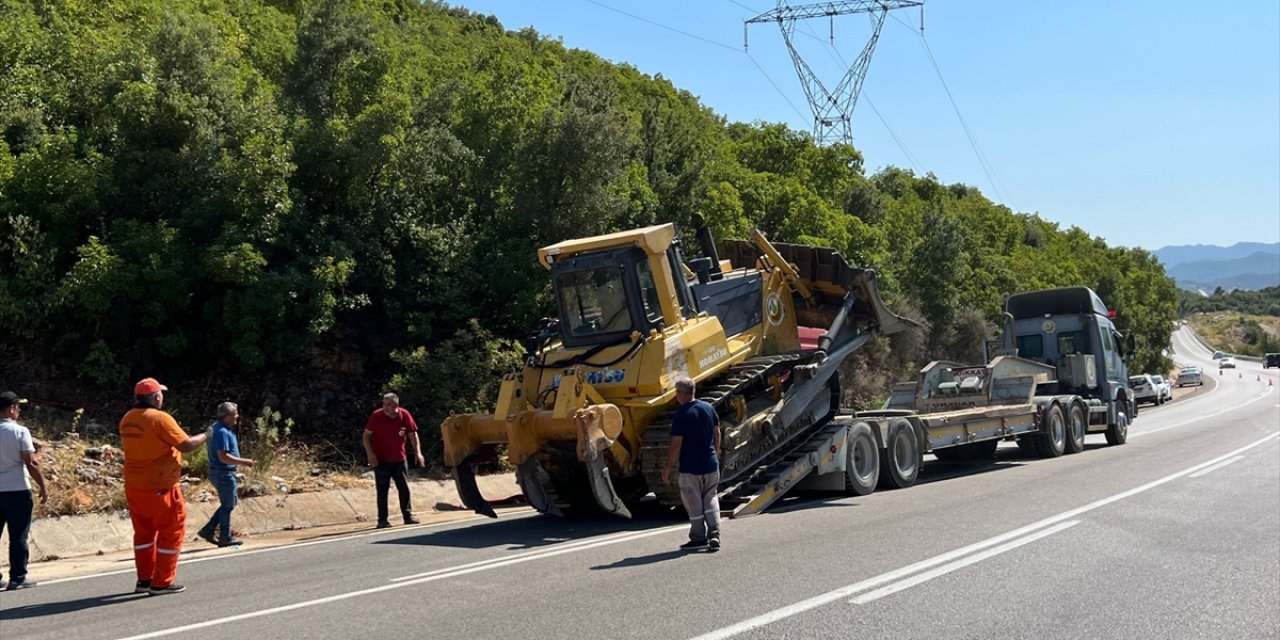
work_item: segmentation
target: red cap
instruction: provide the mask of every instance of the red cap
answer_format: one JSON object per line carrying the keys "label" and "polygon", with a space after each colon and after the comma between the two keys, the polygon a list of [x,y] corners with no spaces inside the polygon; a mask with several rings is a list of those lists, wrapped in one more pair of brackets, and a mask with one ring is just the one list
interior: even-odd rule
{"label": "red cap", "polygon": [[169,388],[161,384],[155,378],[146,378],[135,384],[134,396],[150,395],[162,391],[167,391]]}

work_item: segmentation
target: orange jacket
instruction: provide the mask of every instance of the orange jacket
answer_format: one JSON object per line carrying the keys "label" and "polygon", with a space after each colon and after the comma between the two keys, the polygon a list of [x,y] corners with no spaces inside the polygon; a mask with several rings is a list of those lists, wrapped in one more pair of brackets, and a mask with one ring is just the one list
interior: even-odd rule
{"label": "orange jacket", "polygon": [[176,447],[189,438],[172,416],[160,410],[151,408],[136,408],[129,411],[120,422],[119,428],[125,460],[123,469],[125,489],[143,489],[166,490],[177,484],[181,476],[182,458]]}

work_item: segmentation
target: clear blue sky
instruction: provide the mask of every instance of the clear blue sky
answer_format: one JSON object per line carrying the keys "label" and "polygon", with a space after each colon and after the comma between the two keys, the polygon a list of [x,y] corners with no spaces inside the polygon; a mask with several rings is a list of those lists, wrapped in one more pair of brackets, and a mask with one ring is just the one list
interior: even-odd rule
{"label": "clear blue sky", "polygon": [[[891,164],[978,187],[993,201],[1104,237],[1110,244],[1157,249],[1166,245],[1280,241],[1280,2],[1265,0],[1216,3],[1152,0],[1067,2],[926,0],[922,40],[919,9],[896,10],[882,32],[854,117],[854,138],[871,172]],[[784,122],[797,129],[811,130],[809,108],[777,27],[766,23],[749,28],[750,54],[743,53],[744,19],[777,6],[768,0],[456,0],[450,4],[496,16],[509,31],[529,26],[564,43],[666,78],[730,120]],[[865,14],[836,18],[834,48],[829,44],[830,21],[808,20],[797,27],[797,47],[829,88],[834,86],[865,43],[871,29]],[[943,79],[988,165],[985,172],[944,89]],[[926,53],[925,41],[938,65],[942,81]]]}

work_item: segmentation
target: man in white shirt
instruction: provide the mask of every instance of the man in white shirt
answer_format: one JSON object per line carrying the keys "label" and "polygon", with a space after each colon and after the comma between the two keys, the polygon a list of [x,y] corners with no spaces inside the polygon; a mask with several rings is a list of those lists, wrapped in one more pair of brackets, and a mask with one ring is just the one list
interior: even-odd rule
{"label": "man in white shirt", "polygon": [[[23,404],[27,402],[12,391],[0,392],[0,533],[7,527],[9,531],[9,556],[10,578],[6,590],[17,590],[36,586],[35,582],[27,579],[27,567],[29,555],[28,537],[34,510],[34,504],[27,471],[37,482],[41,504],[46,503],[48,496],[45,480],[29,429],[16,422]],[[6,586],[1,575],[0,586]]]}

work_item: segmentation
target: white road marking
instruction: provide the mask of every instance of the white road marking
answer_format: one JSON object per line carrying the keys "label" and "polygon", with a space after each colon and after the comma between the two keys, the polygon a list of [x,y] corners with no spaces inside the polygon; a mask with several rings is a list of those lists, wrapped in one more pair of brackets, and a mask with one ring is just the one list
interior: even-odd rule
{"label": "white road marking", "polygon": [[[235,551],[218,555],[198,557],[180,560],[179,567],[213,560],[234,559],[256,554],[288,550],[317,545],[354,540],[369,537],[382,536],[409,531],[431,529],[457,524],[472,522],[478,520],[490,520],[485,516],[471,516],[443,522],[398,527],[355,534],[336,534],[329,538],[304,542],[283,544],[269,547],[243,551]],[[40,585],[47,585],[84,580],[93,578],[136,573],[136,569],[131,567],[126,569],[48,580],[40,580]],[[531,508],[528,513],[518,513],[503,518],[510,519],[529,517],[537,514]],[[131,557],[124,560],[132,564]]]}
{"label": "white road marking", "polygon": [[464,565],[423,577],[307,601],[200,622],[172,628],[158,630],[125,638],[120,640],[143,640],[172,635],[244,620],[355,598],[486,570],[634,540],[657,535],[687,530],[687,526],[683,524],[626,535],[579,545],[569,548],[559,548],[531,554],[524,554],[488,563],[482,566]]}
{"label": "white road marking", "polygon": [[1271,393],[1274,387],[1268,387],[1267,390],[1257,397],[1242,404],[1233,406],[1211,414],[1197,417],[1181,422],[1151,430],[1134,433],[1129,434],[1129,439],[1152,434],[1188,425],[1232,411],[1239,409],[1264,399]]}
{"label": "white road marking", "polygon": [[829,592],[693,638],[693,640],[724,640],[767,625],[883,585],[923,570],[946,563],[971,553],[997,545],[1138,494],[1209,467],[1280,437],[1280,433],[1273,433],[1250,444],[1218,457],[1139,486],[1041,520],[1031,524],[886,573]]}
{"label": "white road marking", "polygon": [[1049,536],[1079,524],[1080,520],[1070,520],[995,547],[916,575],[854,598],[848,601],[853,604],[865,604],[912,587],[962,568]]}
{"label": "white road marking", "polygon": [[1244,459],[1244,456],[1236,456],[1236,457],[1229,459],[1207,468],[1201,470],[1189,476],[1191,478],[1198,478],[1217,470]]}

